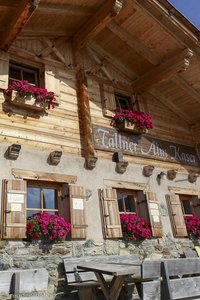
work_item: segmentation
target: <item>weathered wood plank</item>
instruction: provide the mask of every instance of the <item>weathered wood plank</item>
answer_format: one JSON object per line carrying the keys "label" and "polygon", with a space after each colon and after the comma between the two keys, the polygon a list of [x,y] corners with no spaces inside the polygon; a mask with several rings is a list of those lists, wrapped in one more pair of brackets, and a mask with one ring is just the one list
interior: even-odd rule
{"label": "weathered wood plank", "polygon": [[141,283],[142,291],[142,295],[141,295],[143,300],[160,300],[160,281],[153,281],[151,282],[143,282]]}
{"label": "weathered wood plank", "polygon": [[28,293],[47,290],[48,286],[48,273],[46,269],[42,268],[41,269],[37,269],[19,270],[1,271],[0,274],[0,293],[8,294],[10,293],[11,283],[11,277],[12,279],[13,274],[20,274],[19,291],[21,293]]}

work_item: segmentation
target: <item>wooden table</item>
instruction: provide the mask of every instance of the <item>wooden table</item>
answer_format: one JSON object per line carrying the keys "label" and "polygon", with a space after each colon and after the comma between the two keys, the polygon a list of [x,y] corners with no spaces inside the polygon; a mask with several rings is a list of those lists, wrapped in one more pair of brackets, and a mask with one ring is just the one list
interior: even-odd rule
{"label": "wooden table", "polygon": [[[124,282],[127,277],[135,274],[136,272],[138,275],[138,266],[140,269],[140,265],[139,263],[134,265],[126,264],[121,264],[109,263],[105,264],[101,263],[95,264],[87,264],[89,263],[82,265],[78,265],[77,268],[80,269],[87,271],[91,271],[94,272],[98,282],[101,287],[104,294],[107,300],[115,300],[117,299],[122,288]],[[104,278],[103,274],[105,274],[113,276],[111,282],[106,282],[105,278]]]}

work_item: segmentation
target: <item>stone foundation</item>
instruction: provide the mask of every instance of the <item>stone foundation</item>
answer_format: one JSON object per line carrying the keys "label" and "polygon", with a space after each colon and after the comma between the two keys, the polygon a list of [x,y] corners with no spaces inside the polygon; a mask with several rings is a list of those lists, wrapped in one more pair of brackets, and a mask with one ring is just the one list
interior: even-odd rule
{"label": "stone foundation", "polygon": [[[63,258],[102,255],[125,255],[136,254],[141,259],[178,258],[183,256],[184,252],[189,249],[193,249],[195,245],[200,245],[200,241],[196,240],[192,240],[187,238],[183,239],[173,239],[171,236],[163,237],[165,238],[146,240],[138,242],[127,242],[119,240],[107,240],[103,242],[96,242],[92,240],[88,240],[84,242],[77,241],[77,242],[66,241],[61,243],[54,244],[34,243],[15,241],[0,241],[0,270],[15,269],[22,269],[39,268],[43,267],[47,269],[50,277],[48,293],[51,294],[61,292],[66,292],[65,275],[63,265]],[[134,287],[126,287],[124,293],[129,296],[122,295],[122,299],[130,299],[130,290],[132,291]],[[76,295],[72,293],[60,299],[75,299]]]}

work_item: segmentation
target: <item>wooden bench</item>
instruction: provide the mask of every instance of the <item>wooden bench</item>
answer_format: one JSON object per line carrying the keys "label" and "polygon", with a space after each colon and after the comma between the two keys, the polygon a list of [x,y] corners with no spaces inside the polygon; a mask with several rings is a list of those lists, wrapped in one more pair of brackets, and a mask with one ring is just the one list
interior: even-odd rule
{"label": "wooden bench", "polygon": [[200,298],[200,258],[184,258],[182,259],[170,260],[166,260],[161,263],[161,274],[162,278],[161,287],[161,300],[195,299]]}
{"label": "wooden bench", "polygon": [[179,259],[157,260],[153,261],[149,260],[145,260],[142,265],[141,284],[141,299],[146,300],[167,300],[190,299],[200,299],[200,258],[177,258]]}
{"label": "wooden bench", "polygon": [[[9,294],[13,299],[24,300],[47,300],[48,279],[49,275],[46,269],[42,268],[40,269],[15,270],[0,271],[0,296],[5,295],[5,300]],[[46,292],[46,297],[45,295]]]}
{"label": "wooden bench", "polygon": [[[95,276],[94,272],[90,272],[78,270],[76,266],[81,265],[88,263],[92,263],[96,264],[101,263],[112,263],[125,264],[130,265],[135,263],[140,264],[138,257],[134,255],[126,256],[111,255],[109,256],[98,256],[75,258],[70,258],[64,259],[64,265],[67,283],[67,287],[70,289],[75,289],[78,291],[79,299],[82,300],[90,299],[91,300],[97,299],[96,296],[97,289],[99,285]],[[134,274],[139,278],[141,277],[140,266],[138,269],[138,274]],[[110,281],[113,277],[106,275],[105,277],[107,281]]]}

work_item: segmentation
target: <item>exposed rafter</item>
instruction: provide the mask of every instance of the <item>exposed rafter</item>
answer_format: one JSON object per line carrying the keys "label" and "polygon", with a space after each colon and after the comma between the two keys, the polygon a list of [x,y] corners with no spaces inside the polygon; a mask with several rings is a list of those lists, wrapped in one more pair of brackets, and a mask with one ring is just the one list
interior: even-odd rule
{"label": "exposed rafter", "polygon": [[192,97],[199,103],[200,103],[200,92],[199,92],[195,89],[187,82],[180,76],[176,76],[172,79],[173,81],[173,82],[177,84],[180,87],[188,94]]}
{"label": "exposed rafter", "polygon": [[12,20],[10,20],[9,27],[5,30],[1,36],[0,41],[0,49],[7,51],[12,43],[20,32],[24,26],[30,18],[34,12],[38,5],[40,0],[22,0],[17,11],[13,16]]}
{"label": "exposed rafter", "polygon": [[134,72],[134,71],[127,67],[123,64],[116,58],[113,55],[106,51],[106,50],[96,43],[93,42],[88,45],[94,50],[94,51],[106,59],[119,74],[123,74],[121,75],[129,80],[130,80],[136,76],[136,75]]}
{"label": "exposed rafter", "polygon": [[68,64],[67,66],[66,61],[64,57],[60,52],[53,44],[49,39],[43,39],[43,42],[47,45],[48,45],[49,48],[52,49],[52,50],[56,55],[59,60],[66,66],[68,67]]}
{"label": "exposed rafter", "polygon": [[182,111],[178,106],[174,104],[174,102],[169,99],[170,98],[164,96],[163,93],[162,93],[157,90],[153,88],[147,93],[149,93],[169,109],[175,113],[182,119],[189,124],[191,124],[193,123],[191,119],[189,118],[187,114]]}
{"label": "exposed rafter", "polygon": [[[109,80],[113,80],[113,78],[106,68],[105,65],[105,58],[104,61],[101,61],[91,48],[87,48],[87,52],[88,51],[90,55],[98,65],[96,66],[98,67],[97,72],[99,68],[100,69],[102,70],[102,71]],[[92,70],[89,71],[92,73]],[[108,65],[108,62],[107,63]]]}
{"label": "exposed rafter", "polygon": [[160,82],[168,80],[171,77],[177,74],[179,74],[185,71],[188,67],[190,63],[190,60],[193,55],[193,53],[190,49],[186,49],[178,54],[174,55],[163,63],[156,67],[155,67],[149,71],[133,82],[133,87],[136,93],[142,92],[154,86],[159,84]]}
{"label": "exposed rafter", "polygon": [[106,0],[104,3],[97,11],[82,27],[78,33],[74,36],[73,41],[73,47],[77,49],[82,47],[85,45],[99,33],[120,11],[122,7],[123,0]]}
{"label": "exposed rafter", "polygon": [[169,11],[161,4],[160,4],[158,0],[129,0],[129,2],[134,8],[135,10],[136,6],[136,5],[140,8],[145,9],[145,11],[153,17],[160,25],[160,26],[166,30],[173,36],[185,45],[185,46],[190,48],[197,53],[200,54],[200,49],[199,44],[198,37],[186,28],[173,14],[169,14]]}
{"label": "exposed rafter", "polygon": [[139,55],[141,55],[148,61],[154,65],[156,65],[160,63],[160,58],[155,54],[143,45],[139,40],[129,33],[115,22],[116,21],[112,21],[106,26],[116,35],[130,47],[136,51]]}
{"label": "exposed rafter", "polygon": [[[48,43],[48,45],[45,49],[41,49],[43,50],[39,52],[36,54],[40,57],[45,57],[49,55],[50,53],[54,51],[54,48],[57,48],[66,41],[66,37],[61,37],[59,38],[54,41],[50,43]],[[42,40],[44,40],[43,38]]]}

